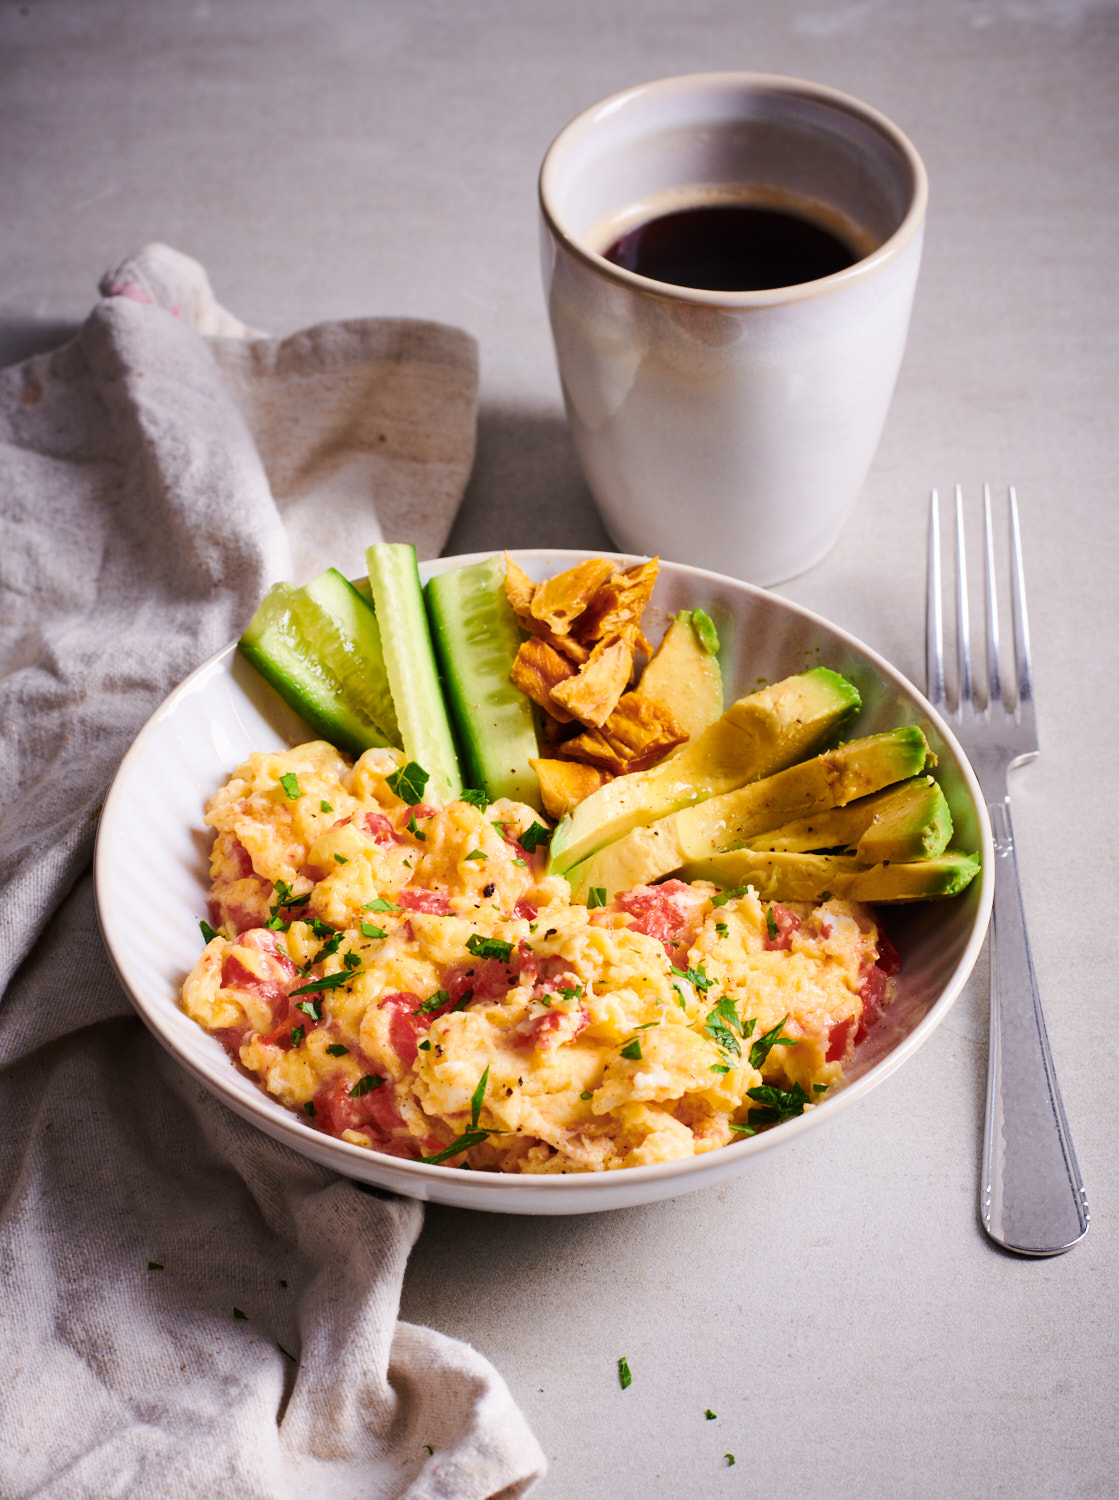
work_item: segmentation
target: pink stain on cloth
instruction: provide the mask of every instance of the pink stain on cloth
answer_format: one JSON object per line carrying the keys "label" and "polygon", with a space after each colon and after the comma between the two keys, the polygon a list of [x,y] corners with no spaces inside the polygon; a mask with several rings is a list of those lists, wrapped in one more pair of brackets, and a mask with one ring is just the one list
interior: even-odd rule
{"label": "pink stain on cloth", "polygon": [[471,466],[477,381],[474,341],[459,330],[405,319],[353,319],[274,339],[256,333],[218,306],[201,265],[158,244],[124,261],[105,277],[104,295],[72,343],[0,372],[0,1031],[0,1286],[0,1492],[59,1500],[103,1500],[103,1496],[443,1500],[514,1500],[545,1470],[543,1454],[499,1373],[469,1345],[399,1319],[400,1284],[424,1214],[419,1203],[360,1188],[265,1136],[211,1097],[145,1031],[109,963],[98,932],[90,861],[98,811],[121,756],[170,688],[240,631],[271,581],[351,562],[335,539],[418,538],[423,556],[442,548]]}

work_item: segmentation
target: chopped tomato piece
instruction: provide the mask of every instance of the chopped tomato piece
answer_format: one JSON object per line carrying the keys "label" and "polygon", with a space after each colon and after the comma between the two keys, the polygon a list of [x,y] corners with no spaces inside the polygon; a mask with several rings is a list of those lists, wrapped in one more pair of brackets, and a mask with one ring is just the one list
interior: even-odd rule
{"label": "chopped tomato piece", "polygon": [[841,1061],[845,1058],[852,1033],[856,1026],[856,1018],[849,1017],[831,1026],[829,1033],[829,1038],[825,1061],[830,1062]]}
{"label": "chopped tomato piece", "polygon": [[772,916],[773,924],[777,929],[777,935],[773,937],[768,936],[768,921],[767,925],[767,934],[763,941],[763,948],[768,951],[790,951],[792,935],[801,927],[801,918],[779,903],[773,903],[767,910]]}
{"label": "chopped tomato piece", "polygon": [[389,818],[382,814],[370,812],[365,814],[364,822],[366,831],[373,837],[378,844],[389,844],[398,843],[402,841],[396,832]]}
{"label": "chopped tomato piece", "polygon": [[257,973],[250,969],[236,955],[235,950],[227,953],[222,963],[221,980],[223,987],[251,991],[267,1004],[275,1017],[286,1004],[293,982],[299,976],[296,967],[288,955],[279,948],[279,934],[262,928],[255,928],[243,934],[240,940],[240,946],[260,954],[259,966],[264,972]]}
{"label": "chopped tomato piece", "polygon": [[877,942],[878,954],[876,965],[884,973],[889,976],[896,975],[901,969],[901,958],[899,953],[887,936],[879,929]]}
{"label": "chopped tomato piece", "polygon": [[428,890],[404,889],[396,896],[397,903],[402,909],[430,914],[453,915],[450,899],[445,893]]}
{"label": "chopped tomato piece", "polygon": [[338,1076],[317,1092],[314,1099],[316,1126],[327,1133],[338,1136],[347,1129],[364,1131],[371,1134],[380,1146],[389,1142],[394,1131],[402,1128],[404,1123],[396,1107],[392,1081],[388,1079],[359,1095],[352,1094],[353,1084],[348,1076]]}
{"label": "chopped tomato piece", "polygon": [[429,1029],[433,1016],[420,1011],[423,1001],[421,997],[409,992],[398,992],[385,996],[380,1002],[380,1009],[389,1012],[389,1040],[400,1061],[406,1066],[413,1067],[417,1054],[419,1037]]}
{"label": "chopped tomato piece", "polygon": [[632,917],[631,928],[659,940],[672,960],[689,948],[698,925],[697,914],[707,899],[680,880],[670,880],[653,887],[636,887],[615,897],[614,906]]}

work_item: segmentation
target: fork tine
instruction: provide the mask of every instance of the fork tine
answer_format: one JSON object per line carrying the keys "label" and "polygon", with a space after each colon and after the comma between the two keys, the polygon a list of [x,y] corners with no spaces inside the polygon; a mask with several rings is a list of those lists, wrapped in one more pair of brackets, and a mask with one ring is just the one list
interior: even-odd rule
{"label": "fork tine", "polygon": [[987,700],[989,708],[1001,701],[1002,693],[1000,671],[1000,651],[990,486],[985,483],[983,487],[984,511],[984,539],[985,553],[984,588],[986,627]]}
{"label": "fork tine", "polygon": [[1015,488],[1012,484],[1009,488],[1009,507],[1012,555],[1012,619],[1017,690],[1017,711],[1019,720],[1033,726],[1035,719],[1032,680],[1032,670],[1018,506]]}
{"label": "fork tine", "polygon": [[930,497],[927,561],[926,624],[926,695],[933,706],[943,706],[945,695],[943,660],[943,626],[941,584],[941,564],[939,522],[939,499],[937,489],[933,488]]}
{"label": "fork tine", "polygon": [[970,644],[970,630],[968,600],[962,488],[956,483],[955,488],[956,529],[956,607],[958,682],[958,704],[961,711],[972,702],[972,678]]}

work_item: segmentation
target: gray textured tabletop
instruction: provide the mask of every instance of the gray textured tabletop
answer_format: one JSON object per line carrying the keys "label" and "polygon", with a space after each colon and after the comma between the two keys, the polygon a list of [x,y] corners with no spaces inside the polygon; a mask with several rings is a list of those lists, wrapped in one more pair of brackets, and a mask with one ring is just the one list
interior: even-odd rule
{"label": "gray textured tabletop", "polygon": [[[1054,1053],[1093,1214],[1089,1237],[1067,1256],[1033,1263],[996,1252],[981,1233],[976,1210],[986,1051],[986,960],[925,1048],[855,1109],[713,1190],[617,1214],[533,1221],[430,1208],[406,1281],[402,1315],[469,1340],[501,1369],[551,1458],[545,1500],[808,1491],[830,1497],[1106,1497],[1119,1492],[1119,1281],[1114,1272],[1117,1178],[1114,1132],[1119,632],[1116,627],[1116,295],[1119,8],[1112,0],[800,0],[570,0],[563,6],[512,0],[325,0],[313,7],[290,0],[4,0],[0,13],[0,364],[60,341],[87,312],[102,268],[154,237],[201,259],[223,303],[252,325],[283,333],[324,318],[386,313],[438,319],[470,329],[481,343],[482,381],[477,465],[448,550],[540,545],[607,546],[566,434],[537,266],[536,168],[553,134],[579,109],[624,86],[671,73],[733,67],[802,76],[855,93],[895,119],[923,152],[932,182],[928,237],[907,355],[881,447],[854,515],[829,558],[779,591],[823,613],[922,679],[925,503],[930,486],[1016,483],[1023,515],[1043,753],[1015,779],[1014,802],[1027,909]],[[634,1384],[618,1388],[617,1356],[628,1357]]]}

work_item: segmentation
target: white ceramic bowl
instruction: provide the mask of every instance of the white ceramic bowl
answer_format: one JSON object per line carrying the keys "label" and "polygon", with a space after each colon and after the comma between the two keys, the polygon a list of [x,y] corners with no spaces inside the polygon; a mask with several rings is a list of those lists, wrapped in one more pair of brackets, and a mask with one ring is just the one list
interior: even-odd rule
{"label": "white ceramic bowl", "polygon": [[[938,775],[955,817],[957,843],[980,851],[984,871],[962,897],[888,910],[885,924],[903,959],[895,1002],[858,1049],[844,1085],[813,1110],[755,1137],[682,1161],[599,1173],[556,1176],[488,1174],[391,1158],[323,1134],[272,1099],[235,1067],[222,1047],[179,1009],[179,989],[202,948],[198,920],[205,914],[211,834],[203,825],[204,804],[252,750],[285,748],[311,735],[231,645],[195,670],[152,716],[124,758],[101,815],[95,859],[98,910],[106,946],[141,1016],[162,1044],[211,1092],[266,1133],[341,1174],[420,1199],[489,1211],[563,1215],[631,1206],[681,1194],[747,1168],[751,1160],[827,1123],[903,1063],[921,1046],[958,996],[980,952],[991,910],[993,858],[990,828],[978,783],[950,731],[916,690],[882,658],[818,616],[759,589],[713,573],[663,562],[645,627],[654,638],[671,611],[702,604],[720,629],[726,700],[753,689],[761,676],[771,681],[815,665],[828,665],[856,682],[864,705],[853,733],[871,733],[903,722],[919,722],[939,758]],[[542,579],[589,554],[574,551],[514,553],[529,574]],[[423,577],[488,555],[479,554],[424,565]]]}

